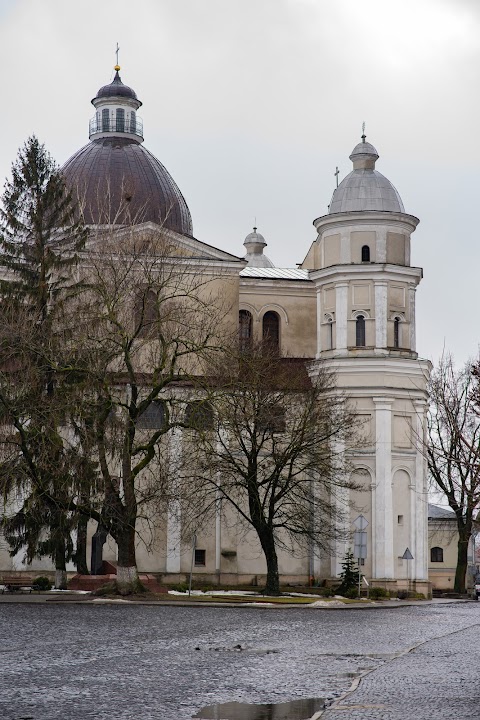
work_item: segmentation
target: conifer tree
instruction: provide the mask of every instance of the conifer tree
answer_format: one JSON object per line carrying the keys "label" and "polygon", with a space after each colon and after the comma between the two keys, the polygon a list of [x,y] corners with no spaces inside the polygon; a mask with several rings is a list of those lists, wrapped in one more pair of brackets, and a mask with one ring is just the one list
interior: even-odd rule
{"label": "conifer tree", "polygon": [[[4,518],[3,525],[13,553],[25,546],[27,559],[47,554],[54,560],[57,572],[56,586],[65,586],[65,563],[71,554],[68,536],[75,522],[74,514],[65,509],[72,477],[60,430],[73,392],[62,379],[65,362],[64,352],[73,329],[74,317],[69,311],[69,303],[81,288],[74,280],[72,270],[85,243],[86,231],[77,219],[74,203],[57,166],[43,145],[33,136],[27,140],[12,167],[12,179],[6,182],[0,210],[0,264],[2,268],[0,287],[2,295],[0,342],[0,408],[3,418],[2,456],[0,463],[0,481],[5,498],[11,495],[14,484],[22,491],[22,503],[13,515]],[[9,452],[13,444],[17,453]]]}

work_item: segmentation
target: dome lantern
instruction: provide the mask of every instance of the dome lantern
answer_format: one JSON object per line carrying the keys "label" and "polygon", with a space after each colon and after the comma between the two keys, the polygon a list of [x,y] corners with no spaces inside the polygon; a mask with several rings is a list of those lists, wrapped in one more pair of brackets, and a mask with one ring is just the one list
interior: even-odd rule
{"label": "dome lantern", "polygon": [[123,137],[128,137],[139,143],[143,142],[143,121],[137,116],[136,112],[142,104],[133,89],[123,83],[119,74],[120,66],[116,64],[114,80],[109,84],[102,86],[91,101],[96,110],[95,116],[89,122],[89,136],[91,140],[116,135]]}

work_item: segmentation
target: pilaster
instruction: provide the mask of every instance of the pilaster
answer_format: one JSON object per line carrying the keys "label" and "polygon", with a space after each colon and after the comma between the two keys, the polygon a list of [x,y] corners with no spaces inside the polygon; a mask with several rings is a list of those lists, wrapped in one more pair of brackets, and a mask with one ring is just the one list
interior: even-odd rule
{"label": "pilaster", "polygon": [[383,349],[387,347],[387,319],[388,285],[387,281],[375,281],[374,285],[375,299],[375,347]]}
{"label": "pilaster", "polygon": [[416,287],[409,287],[409,306],[410,328],[410,350],[414,353],[416,350],[416,322],[415,305],[415,301]]}
{"label": "pilaster", "polygon": [[336,296],[336,307],[335,311],[336,327],[336,348],[340,350],[346,350],[348,345],[347,340],[347,322],[348,300],[348,290],[349,286],[348,282],[339,282],[335,284]]}
{"label": "pilaster", "polygon": [[374,524],[375,532],[374,543],[376,545],[375,562],[372,570],[374,579],[393,579],[395,575],[394,569],[393,546],[393,520],[392,497],[392,461],[391,457],[392,439],[392,421],[391,412],[393,399],[385,397],[374,397],[376,434],[376,481],[375,504],[372,508],[372,514],[375,518]]}

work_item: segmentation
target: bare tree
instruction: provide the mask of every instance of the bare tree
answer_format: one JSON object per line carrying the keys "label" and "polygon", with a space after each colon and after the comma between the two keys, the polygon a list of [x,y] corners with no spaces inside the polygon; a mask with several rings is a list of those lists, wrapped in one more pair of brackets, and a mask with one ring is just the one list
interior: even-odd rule
{"label": "bare tree", "polygon": [[456,370],[452,355],[444,354],[432,374],[430,382],[430,407],[427,423],[428,434],[426,448],[429,472],[435,486],[445,497],[456,518],[458,534],[457,562],[454,588],[456,592],[464,593],[469,543],[474,525],[474,521],[480,498],[480,421],[476,396],[477,390],[470,364]]}
{"label": "bare tree", "polygon": [[171,448],[168,438],[173,428],[183,425],[181,390],[205,372],[209,357],[223,345],[220,339],[228,314],[223,298],[216,288],[217,274],[203,275],[195,261],[183,255],[163,234],[132,227],[122,232],[98,234],[83,265],[88,291],[79,302],[77,334],[72,343],[72,350],[76,357],[73,363],[83,377],[82,413],[100,473],[103,497],[99,521],[115,540],[118,547],[117,585],[122,592],[127,592],[137,585],[136,546],[139,521],[155,523],[155,516],[165,519],[165,511],[174,491],[170,476]]}
{"label": "bare tree", "polygon": [[345,399],[335,387],[335,376],[324,367],[313,383],[308,376],[304,361],[279,357],[268,343],[223,358],[210,379],[210,388],[205,388],[205,397],[199,418],[191,423],[195,431],[193,441],[198,449],[196,466],[183,478],[190,484],[192,471],[206,512],[218,502],[218,494],[233,509],[241,521],[256,532],[267,564],[266,594],[279,594],[278,549],[284,547],[291,553],[313,546],[317,552],[331,553],[333,542],[343,536],[344,521],[349,509],[348,489],[359,489],[351,482],[346,449],[355,440],[355,417]]}

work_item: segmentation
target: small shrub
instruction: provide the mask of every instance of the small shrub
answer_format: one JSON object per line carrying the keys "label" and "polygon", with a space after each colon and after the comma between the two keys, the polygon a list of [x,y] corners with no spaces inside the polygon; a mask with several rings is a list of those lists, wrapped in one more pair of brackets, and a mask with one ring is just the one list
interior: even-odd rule
{"label": "small shrub", "polygon": [[320,587],[315,589],[315,594],[316,594],[322,597],[331,597],[335,594],[334,593],[333,589],[329,587]]}
{"label": "small shrub", "polygon": [[397,593],[397,598],[401,600],[404,600],[408,598],[408,591],[404,590],[399,590]]}
{"label": "small shrub", "polygon": [[344,597],[348,598],[349,599],[354,599],[358,598],[358,588],[354,587],[350,587],[349,589],[344,592]]}
{"label": "small shrub", "polygon": [[388,599],[390,596],[389,592],[384,588],[380,587],[374,587],[370,589],[370,591],[369,595],[371,599]]}
{"label": "small shrub", "polygon": [[415,598],[419,600],[425,600],[425,594],[420,592],[416,592],[415,594]]}
{"label": "small shrub", "polygon": [[111,582],[102,586],[95,590],[93,594],[96,596],[101,597],[109,595],[117,595],[117,587],[115,582]]}
{"label": "small shrub", "polygon": [[32,585],[32,589],[40,591],[48,591],[52,588],[52,584],[49,578],[45,576],[39,576],[33,581]]}
{"label": "small shrub", "polygon": [[171,590],[184,593],[189,591],[189,584],[184,582],[183,583],[179,583],[168,586]]}

